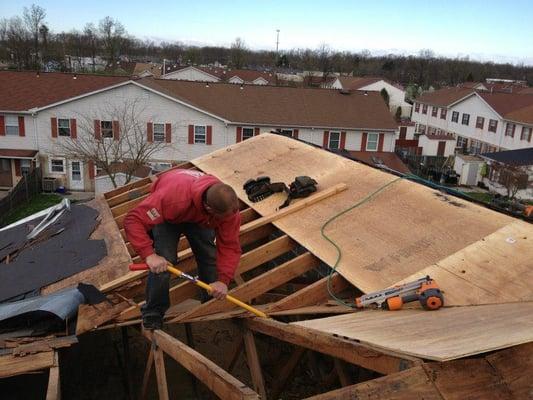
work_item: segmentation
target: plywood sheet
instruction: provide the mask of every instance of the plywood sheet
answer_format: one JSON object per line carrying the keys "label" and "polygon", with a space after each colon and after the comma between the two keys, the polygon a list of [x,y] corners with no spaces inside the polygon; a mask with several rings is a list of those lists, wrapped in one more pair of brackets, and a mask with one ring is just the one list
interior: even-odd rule
{"label": "plywood sheet", "polygon": [[533,301],[533,225],[522,221],[516,221],[504,227],[475,243],[403,280],[410,281],[429,274],[440,286],[444,290],[445,304],[450,305],[489,304],[523,301]]}
{"label": "plywood sheet", "polygon": [[[409,276],[455,253],[468,245],[476,242],[515,220],[466,201],[446,196],[437,191],[406,180],[401,180],[394,183],[371,200],[344,215],[329,226],[325,232],[342,248],[342,257],[338,270],[350,282],[365,292],[381,289]],[[281,229],[329,265],[334,265],[337,255],[335,248],[323,239],[320,232],[322,225],[333,216],[358,202],[387,183],[394,181],[397,177],[300,142],[277,135],[263,134],[192,161],[201,170],[213,174],[232,186],[241,198],[262,215],[270,215],[284,200],[283,194],[277,194],[261,202],[253,204],[248,201],[242,187],[246,180],[262,175],[269,175],[273,181],[291,182],[298,175],[309,175],[318,181],[320,190],[341,183],[347,183],[348,190],[276,221],[275,225]],[[509,264],[512,269],[512,260],[509,256]]]}
{"label": "plywood sheet", "polygon": [[491,351],[533,341],[533,302],[444,308],[434,312],[414,309],[393,312],[378,310],[367,310],[356,313],[327,318],[296,322],[297,325],[357,340],[372,347],[432,360],[443,361],[455,359]]}

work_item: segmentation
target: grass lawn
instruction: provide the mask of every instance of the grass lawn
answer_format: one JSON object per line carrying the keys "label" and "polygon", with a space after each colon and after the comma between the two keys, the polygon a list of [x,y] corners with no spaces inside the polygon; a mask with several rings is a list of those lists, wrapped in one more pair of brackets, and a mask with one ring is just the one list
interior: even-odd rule
{"label": "grass lawn", "polygon": [[37,195],[29,202],[21,205],[15,208],[8,213],[0,222],[1,222],[0,226],[8,225],[30,215],[61,202],[61,200],[64,198],[56,194],[46,194],[42,193]]}
{"label": "grass lawn", "polygon": [[479,201],[485,202],[486,203],[490,203],[491,199],[492,199],[493,195],[489,193],[473,192],[467,192],[466,194],[471,197]]}

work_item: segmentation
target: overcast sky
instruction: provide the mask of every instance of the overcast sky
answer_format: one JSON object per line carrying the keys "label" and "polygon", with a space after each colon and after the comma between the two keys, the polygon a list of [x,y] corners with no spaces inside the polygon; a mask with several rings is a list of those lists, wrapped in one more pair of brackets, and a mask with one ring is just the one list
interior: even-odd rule
{"label": "overcast sky", "polygon": [[[121,21],[129,33],[141,38],[151,38],[155,40],[180,41],[188,44],[229,46],[236,37],[242,37],[249,48],[256,49],[275,49],[276,29],[280,29],[280,50],[300,47],[314,49],[324,42],[334,49],[356,51],[368,48],[373,54],[394,53],[414,54],[421,49],[432,49],[436,54],[453,57],[469,55],[473,59],[533,64],[533,0],[446,0],[442,1],[420,0],[403,1],[381,0],[354,1],[246,0],[221,1],[201,0],[115,1],[111,0],[69,1],[33,1],[48,11],[46,21],[53,31],[80,29],[88,22],[95,22],[108,15]],[[0,0],[0,17],[9,17],[22,14],[23,5],[29,6],[32,2]]]}

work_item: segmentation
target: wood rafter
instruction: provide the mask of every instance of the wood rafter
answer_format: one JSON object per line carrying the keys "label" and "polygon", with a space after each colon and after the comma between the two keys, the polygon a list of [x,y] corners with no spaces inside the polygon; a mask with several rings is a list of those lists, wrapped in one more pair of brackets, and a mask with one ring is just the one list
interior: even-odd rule
{"label": "wood rafter", "polygon": [[422,362],[417,359],[409,357],[401,357],[397,355],[387,354],[364,346],[354,341],[344,339],[309,329],[301,329],[297,326],[284,323],[269,319],[263,319],[255,318],[246,320],[246,324],[251,330],[300,346],[323,353],[383,374],[389,374],[409,368]]}
{"label": "wood rafter", "polygon": [[175,338],[160,330],[157,330],[152,333],[143,331],[143,335],[150,341],[155,340],[158,347],[170,357],[179,363],[218,396],[222,399],[235,400],[245,400],[260,399],[259,395],[251,389],[204,356]]}

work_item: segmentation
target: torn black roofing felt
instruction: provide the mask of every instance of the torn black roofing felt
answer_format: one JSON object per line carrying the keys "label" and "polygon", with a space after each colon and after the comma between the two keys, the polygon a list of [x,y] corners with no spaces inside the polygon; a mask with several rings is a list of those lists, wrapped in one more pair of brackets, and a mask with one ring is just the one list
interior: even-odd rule
{"label": "torn black roofing felt", "polygon": [[4,301],[35,290],[75,274],[96,265],[107,253],[105,242],[101,240],[92,240],[88,238],[96,227],[98,212],[92,208],[82,205],[73,205],[70,211],[64,214],[57,222],[52,225],[34,241],[29,243],[24,239],[36,224],[35,220],[0,232],[0,259],[5,259],[5,254],[15,254],[14,258],[8,263],[0,262],[0,301]]}
{"label": "torn black roofing felt", "polygon": [[533,165],[533,147],[523,149],[511,150],[489,153],[482,154],[482,156],[502,163],[511,165],[520,166],[524,166]]}

